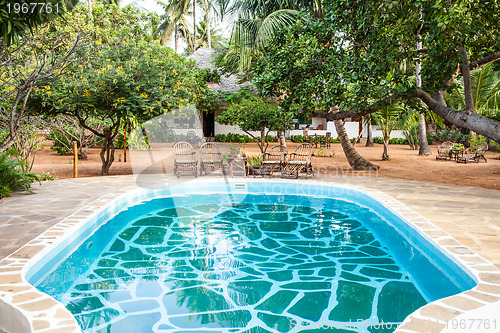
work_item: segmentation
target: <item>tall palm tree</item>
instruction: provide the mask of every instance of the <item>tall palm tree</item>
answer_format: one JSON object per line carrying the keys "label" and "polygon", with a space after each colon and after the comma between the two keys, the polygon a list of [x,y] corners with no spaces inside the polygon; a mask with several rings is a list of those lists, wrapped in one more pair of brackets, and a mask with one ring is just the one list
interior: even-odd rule
{"label": "tall palm tree", "polygon": [[175,53],[177,51],[179,32],[183,31],[187,37],[188,22],[186,20],[187,16],[192,14],[191,7],[192,4],[190,0],[173,0],[168,3],[161,0],[156,0],[156,2],[164,7],[165,13],[162,17],[163,22],[159,25],[153,35],[153,39],[159,38],[161,43],[163,44],[169,41],[174,32],[175,44]]}
{"label": "tall palm tree", "polygon": [[405,111],[404,107],[398,104],[395,104],[384,107],[381,110],[374,114],[374,118],[377,124],[380,128],[383,136],[383,140],[384,150],[382,156],[382,160],[390,160],[388,148],[391,132],[396,129],[401,125],[402,120],[402,116]]}

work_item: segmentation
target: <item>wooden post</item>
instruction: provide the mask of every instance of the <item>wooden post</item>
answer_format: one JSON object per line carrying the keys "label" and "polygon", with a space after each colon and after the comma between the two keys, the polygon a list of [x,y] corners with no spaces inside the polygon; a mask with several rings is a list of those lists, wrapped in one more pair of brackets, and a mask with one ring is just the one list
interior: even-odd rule
{"label": "wooden post", "polygon": [[124,152],[123,151],[124,157],[124,161],[126,164],[127,160],[127,131],[129,123],[128,121],[127,121],[124,127],[124,138],[123,142],[124,146],[123,148]]}
{"label": "wooden post", "polygon": [[73,164],[74,168],[73,169],[73,178],[78,178],[78,151],[77,142],[75,141],[73,141],[73,152],[74,150]]}

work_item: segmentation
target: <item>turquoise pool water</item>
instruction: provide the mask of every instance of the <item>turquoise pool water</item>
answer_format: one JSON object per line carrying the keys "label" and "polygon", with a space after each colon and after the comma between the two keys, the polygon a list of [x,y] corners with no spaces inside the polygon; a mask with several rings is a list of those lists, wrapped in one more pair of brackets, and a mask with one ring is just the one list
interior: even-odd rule
{"label": "turquoise pool water", "polygon": [[[75,316],[84,332],[280,332],[299,331],[334,332],[392,332],[407,315],[428,302],[472,288],[474,281],[437,250],[429,250],[429,244],[414,244],[418,238],[408,239],[408,230],[397,229],[397,217],[388,213],[383,216],[375,208],[344,198],[333,198],[291,194],[214,194],[177,195],[149,200],[121,211],[86,239],[72,252],[58,254],[51,263],[31,274],[30,280],[37,288],[61,301]],[[370,325],[382,322],[393,324],[382,329]]]}

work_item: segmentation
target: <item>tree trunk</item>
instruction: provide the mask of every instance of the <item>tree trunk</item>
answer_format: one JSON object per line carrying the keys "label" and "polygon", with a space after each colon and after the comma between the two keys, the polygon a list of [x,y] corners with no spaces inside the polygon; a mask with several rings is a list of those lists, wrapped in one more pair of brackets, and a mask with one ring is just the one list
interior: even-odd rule
{"label": "tree trunk", "polygon": [[343,150],[349,163],[354,170],[378,170],[379,168],[378,166],[373,164],[365,159],[357,152],[352,144],[349,139],[342,120],[334,120],[335,127]]}
{"label": "tree trunk", "polygon": [[388,146],[390,137],[384,136],[383,143],[384,148],[382,158],[382,160],[390,160],[390,157],[388,153]]}
{"label": "tree trunk", "polygon": [[196,50],[196,14],[195,14],[196,12],[195,5],[196,7],[195,0],[193,0],[193,54]]}
{"label": "tree trunk", "polygon": [[114,160],[114,154],[115,148],[113,142],[112,132],[111,129],[105,129],[104,132],[104,141],[103,146],[100,153],[101,163],[102,161],[101,175],[104,175],[109,173],[110,166],[111,166]]}
{"label": "tree trunk", "polygon": [[204,0],[205,12],[206,27],[207,33],[207,38],[208,48],[211,49],[212,49],[211,40],[210,21],[210,10],[208,0]]}
{"label": "tree trunk", "polygon": [[424,156],[426,156],[431,155],[431,151],[428,143],[427,136],[426,124],[425,117],[424,113],[419,112],[418,117],[418,123],[419,145],[419,155]]}
{"label": "tree trunk", "polygon": [[278,131],[277,134],[279,144],[286,147],[286,143],[285,134],[286,133]]}
{"label": "tree trunk", "polygon": [[372,134],[372,128],[371,121],[368,121],[367,124],[367,140],[365,146],[368,147],[374,146]]}
{"label": "tree trunk", "polygon": [[178,45],[178,30],[177,23],[175,24],[174,41],[174,49],[175,53],[177,53]]}

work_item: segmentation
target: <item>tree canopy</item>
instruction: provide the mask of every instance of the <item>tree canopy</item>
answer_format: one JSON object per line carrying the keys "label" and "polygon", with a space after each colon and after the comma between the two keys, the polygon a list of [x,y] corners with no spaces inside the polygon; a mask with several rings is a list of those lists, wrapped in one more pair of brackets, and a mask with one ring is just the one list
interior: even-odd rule
{"label": "tree canopy", "polygon": [[[266,49],[266,55],[254,70],[254,81],[261,94],[279,96],[286,94],[281,106],[288,108],[294,103],[299,103],[305,110],[330,119],[340,119],[372,113],[400,99],[418,105],[415,98],[419,99],[433,111],[453,124],[470,129],[500,142],[500,123],[477,114],[474,109],[472,90],[470,86],[470,71],[500,59],[500,30],[497,14],[500,10],[500,2],[496,0],[478,3],[474,1],[392,1],[378,0],[367,2],[347,0],[326,2],[326,15],[324,20],[303,20],[282,31]],[[469,101],[463,110],[456,110],[446,106],[443,96],[453,87],[457,77],[464,77],[464,99]],[[421,63],[422,88],[417,87],[415,76],[415,63],[418,58]],[[330,113],[332,106],[337,106],[340,112]],[[424,47],[419,51],[416,46],[419,39]]]}

